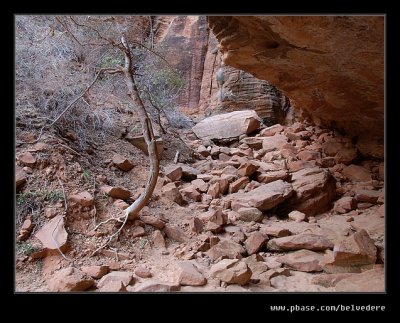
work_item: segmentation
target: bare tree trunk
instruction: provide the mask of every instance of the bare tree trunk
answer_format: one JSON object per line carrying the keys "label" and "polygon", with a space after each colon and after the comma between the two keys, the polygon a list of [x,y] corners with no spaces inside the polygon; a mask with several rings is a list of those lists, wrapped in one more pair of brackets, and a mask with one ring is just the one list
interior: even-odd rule
{"label": "bare tree trunk", "polygon": [[154,135],[152,125],[139,94],[136,86],[134,80],[132,68],[132,58],[130,49],[123,36],[121,40],[124,47],[125,64],[123,70],[130,97],[136,107],[141,124],[144,138],[148,147],[150,167],[150,171],[144,192],[140,196],[135,202],[126,209],[125,215],[131,218],[135,218],[140,211],[149,201],[152,195],[156,185],[159,172],[159,160],[158,158],[156,141]]}

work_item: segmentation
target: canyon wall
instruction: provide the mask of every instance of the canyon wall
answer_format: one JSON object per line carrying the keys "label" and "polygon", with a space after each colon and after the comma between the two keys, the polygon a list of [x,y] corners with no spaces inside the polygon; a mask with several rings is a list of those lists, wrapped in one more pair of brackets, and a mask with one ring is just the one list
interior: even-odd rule
{"label": "canyon wall", "polygon": [[361,152],[375,157],[383,157],[384,129],[384,16],[256,16],[210,16],[207,21],[218,41],[223,60],[226,64],[250,73],[275,85],[287,95],[296,109],[319,125],[330,127],[353,136]]}
{"label": "canyon wall", "polygon": [[[223,66],[221,53],[218,50],[218,43],[214,35],[210,33],[208,41],[208,48],[205,59],[203,75],[200,92],[199,111],[207,115],[224,112],[230,112],[238,110],[248,109],[255,110],[262,119],[268,124],[283,123],[290,106],[289,100],[278,90],[266,81],[258,79],[252,75],[241,70],[227,65]],[[216,75],[219,69],[223,72],[224,82],[222,86],[217,84]]]}
{"label": "canyon wall", "polygon": [[272,124],[278,122],[283,123],[288,109],[290,105],[288,99],[278,90],[267,82],[259,79],[250,74],[230,66],[222,67],[224,74],[225,82],[223,86],[224,93],[230,93],[221,99],[221,87],[217,86],[216,74],[222,63],[222,57],[218,49],[218,41],[208,27],[206,16],[157,16],[154,21],[155,41],[160,44],[167,46],[166,58],[170,64],[182,72],[185,80],[185,86],[178,100],[179,108],[187,114],[194,114],[207,115],[245,109],[253,109],[268,123]]}
{"label": "canyon wall", "polygon": [[185,87],[178,100],[178,105],[185,108],[189,111],[196,109],[200,98],[200,88],[202,80],[203,70],[209,32],[205,16],[158,16],[155,20],[155,41],[161,44],[167,46],[168,50],[165,56],[166,60],[174,67],[181,71],[185,80]]}

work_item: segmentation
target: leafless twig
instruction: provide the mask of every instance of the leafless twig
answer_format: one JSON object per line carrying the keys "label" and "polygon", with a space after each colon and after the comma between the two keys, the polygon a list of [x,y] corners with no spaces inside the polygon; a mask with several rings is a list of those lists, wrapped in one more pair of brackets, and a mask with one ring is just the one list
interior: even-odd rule
{"label": "leafless twig", "polygon": [[120,228],[113,234],[109,237],[106,243],[95,250],[89,257],[91,257],[97,253],[99,251],[105,248],[112,240],[115,236],[118,236],[121,231],[124,227],[128,219],[129,214],[130,213],[126,212],[124,221]]}
{"label": "leafless twig", "polygon": [[75,154],[81,157],[85,157],[83,156],[77,152],[73,149],[65,145],[58,143],[57,146],[60,146],[69,150]]}
{"label": "leafless twig", "polygon": [[115,221],[120,222],[122,223],[123,221],[118,218],[116,218],[112,217],[108,219],[103,221],[96,225],[94,229],[93,229],[94,231],[98,229],[101,225],[105,224],[111,221]]}
{"label": "leafless twig", "polygon": [[[93,204],[94,211],[93,214],[93,222],[95,226],[96,224],[96,216],[97,212],[96,207],[94,202]],[[95,196],[96,184],[96,180],[94,175],[93,178],[93,197],[95,201]]]}

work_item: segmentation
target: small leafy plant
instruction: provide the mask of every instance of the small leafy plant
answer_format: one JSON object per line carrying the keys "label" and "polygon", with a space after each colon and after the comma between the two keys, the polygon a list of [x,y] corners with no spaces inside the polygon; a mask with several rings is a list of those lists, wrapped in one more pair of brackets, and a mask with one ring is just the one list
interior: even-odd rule
{"label": "small leafy plant", "polygon": [[149,242],[149,240],[145,238],[140,238],[139,242],[139,246],[141,250],[143,250],[148,242]]}
{"label": "small leafy plant", "polygon": [[30,243],[23,241],[18,241],[17,244],[17,254],[21,255],[28,256],[33,252],[35,251],[35,249]]}
{"label": "small leafy plant", "polygon": [[38,191],[31,191],[23,192],[17,195],[17,205],[20,206],[24,204],[28,201],[34,199],[39,199],[45,201],[49,201],[54,203],[63,198],[63,196],[61,192],[57,190],[40,190]]}
{"label": "small leafy plant", "polygon": [[83,169],[83,178],[85,182],[88,182],[90,179],[90,174],[89,170],[85,169]]}

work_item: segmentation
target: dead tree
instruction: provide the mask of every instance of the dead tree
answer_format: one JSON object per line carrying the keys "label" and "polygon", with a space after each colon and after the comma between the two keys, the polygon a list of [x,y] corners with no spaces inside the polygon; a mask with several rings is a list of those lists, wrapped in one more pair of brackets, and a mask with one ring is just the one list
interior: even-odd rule
{"label": "dead tree", "polygon": [[156,141],[151,122],[141,98],[140,97],[135,81],[132,60],[132,53],[128,43],[127,42],[124,37],[121,37],[121,44],[112,44],[123,52],[124,56],[124,67],[117,68],[113,71],[108,73],[123,73],[128,90],[128,94],[132,100],[136,109],[142,128],[144,138],[148,148],[150,169],[144,192],[140,195],[138,199],[126,209],[122,226],[113,234],[108,238],[107,242],[95,250],[91,255],[92,256],[105,247],[111,242],[114,237],[118,235],[127,222],[128,218],[135,219],[143,207],[146,206],[152,195],[156,185],[159,172],[159,162]]}
{"label": "dead tree", "polygon": [[123,51],[125,60],[125,64],[123,68],[123,71],[128,89],[128,93],[135,105],[141,124],[144,138],[148,147],[150,168],[149,176],[146,185],[144,192],[140,196],[133,204],[126,209],[125,214],[126,218],[134,218],[149,201],[156,185],[159,171],[159,160],[158,158],[156,140],[153,131],[151,122],[144,105],[139,95],[134,78],[134,73],[132,69],[132,55],[129,46],[123,36],[121,40],[123,47]]}
{"label": "dead tree", "polygon": [[[115,40],[120,37],[121,34],[117,27],[115,34],[118,38],[108,37],[102,34],[101,30],[88,24],[81,23],[71,17],[70,18],[72,25],[68,27],[67,20],[57,17],[54,19],[60,23],[60,28],[78,44],[80,49],[89,46],[96,47],[111,46],[120,50],[124,57],[124,61],[123,66],[119,65],[100,69],[93,80],[87,88],[78,96],[49,124],[42,127],[38,139],[33,142],[22,142],[30,144],[38,141],[45,127],[50,127],[57,123],[66,112],[76,105],[96,82],[102,73],[115,74],[123,75],[128,91],[128,95],[133,102],[133,106],[136,111],[140,121],[144,137],[148,150],[150,169],[144,192],[140,196],[134,203],[127,208],[121,217],[111,219],[123,223],[116,232],[111,235],[107,240],[107,242],[94,251],[92,255],[107,246],[120,232],[128,220],[137,217],[142,208],[148,203],[152,195],[156,185],[159,171],[159,162],[156,142],[151,122],[139,93],[135,79],[135,68],[133,62],[134,56],[130,46],[125,38],[121,36],[120,41]],[[79,37],[73,33],[71,26],[76,26],[76,28],[83,28],[95,34],[97,41],[84,42],[78,39]],[[142,47],[163,59],[160,55],[137,40],[133,39],[129,41],[137,46]],[[101,225],[108,222],[108,220],[96,225],[95,230]],[[100,21],[103,23],[104,19]]]}

